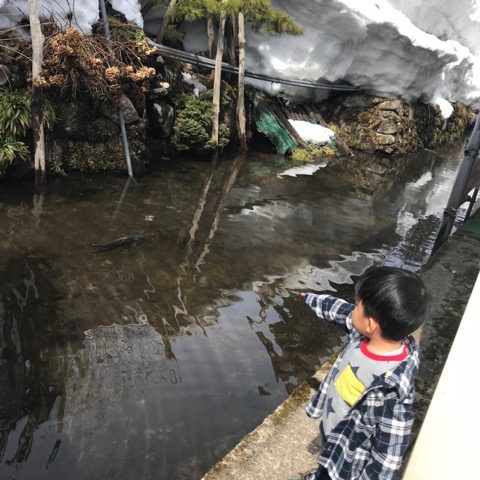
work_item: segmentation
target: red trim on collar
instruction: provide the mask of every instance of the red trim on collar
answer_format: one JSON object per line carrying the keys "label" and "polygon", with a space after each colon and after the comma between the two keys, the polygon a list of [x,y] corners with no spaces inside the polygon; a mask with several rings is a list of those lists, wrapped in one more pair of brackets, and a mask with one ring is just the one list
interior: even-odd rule
{"label": "red trim on collar", "polygon": [[370,352],[367,347],[366,341],[362,340],[360,345],[361,351],[365,356],[373,360],[380,361],[402,361],[406,359],[408,355],[408,352],[405,343],[403,343],[403,348],[401,353],[394,355],[381,355]]}

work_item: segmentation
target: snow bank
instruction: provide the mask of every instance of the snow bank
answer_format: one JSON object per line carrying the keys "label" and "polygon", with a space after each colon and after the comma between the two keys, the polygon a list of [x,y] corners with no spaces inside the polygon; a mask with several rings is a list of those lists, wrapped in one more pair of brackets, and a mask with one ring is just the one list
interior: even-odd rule
{"label": "snow bank", "polygon": [[288,119],[289,122],[304,141],[307,142],[319,145],[327,143],[335,136],[334,132],[330,129],[317,124],[312,123],[305,121],[296,120]]}
{"label": "snow bank", "polygon": [[[275,76],[314,80],[325,79],[330,81],[345,80],[357,86],[380,94],[398,96],[410,101],[423,96],[432,99],[436,97],[469,103],[480,97],[480,62],[466,46],[455,40],[443,40],[419,28],[404,14],[385,0],[297,0],[272,0],[275,6],[286,11],[305,27],[305,34],[299,37],[285,36],[270,37],[254,32],[248,32],[247,59],[247,68]],[[467,0],[450,1],[450,10],[457,10],[456,4],[468,3]],[[300,94],[306,94],[304,90],[296,90]],[[416,20],[412,5],[412,18]],[[413,0],[403,4],[413,5]],[[267,91],[271,90],[271,85],[266,85]],[[452,25],[449,32],[455,31]],[[280,93],[278,86],[275,93]]]}
{"label": "snow bank", "polygon": [[412,20],[417,27],[440,38],[456,40],[471,50],[474,55],[480,55],[480,2],[477,0],[456,0],[452,1],[438,0],[392,0],[391,3],[403,13]]}
{"label": "snow bank", "polygon": [[[85,33],[90,33],[92,25],[98,20],[99,14],[99,7],[98,0],[84,0],[80,1],[64,0],[39,0],[39,10],[40,16],[45,18],[53,16],[61,26],[67,26],[71,24],[75,26]],[[28,17],[28,0],[0,0],[0,29],[10,28],[19,24],[23,17]],[[112,0],[111,2],[114,9],[125,15],[128,21],[130,21],[141,27],[143,26],[143,21],[140,10],[140,5],[139,0]]]}

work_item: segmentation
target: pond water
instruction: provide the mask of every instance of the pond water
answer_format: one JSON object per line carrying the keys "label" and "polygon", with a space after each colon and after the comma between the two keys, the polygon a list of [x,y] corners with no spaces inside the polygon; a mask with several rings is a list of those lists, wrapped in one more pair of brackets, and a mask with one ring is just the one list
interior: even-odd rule
{"label": "pond water", "polygon": [[[300,291],[331,292],[351,299],[353,280],[375,262],[417,269],[426,261],[462,155],[462,146],[436,153],[426,151],[394,162],[376,161],[363,157],[334,161],[310,175],[280,175],[289,167],[281,157],[263,154],[225,159],[216,164],[196,161],[175,161],[132,183],[117,177],[73,177],[51,180],[44,195],[35,195],[30,181],[5,181],[0,188],[0,479],[198,479],[283,400],[295,386],[314,372],[341,344],[341,330],[315,319],[297,296]],[[143,244],[93,254],[91,245],[134,234],[145,236]]]}

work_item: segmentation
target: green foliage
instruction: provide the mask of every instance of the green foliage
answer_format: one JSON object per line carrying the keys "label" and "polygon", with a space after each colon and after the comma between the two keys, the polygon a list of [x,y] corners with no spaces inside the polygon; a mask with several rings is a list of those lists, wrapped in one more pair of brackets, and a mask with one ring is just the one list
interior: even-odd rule
{"label": "green foliage", "polygon": [[5,91],[0,91],[0,136],[9,136],[12,138],[25,136],[27,130],[31,124],[31,100],[29,96],[20,95]]}
{"label": "green foliage", "polygon": [[270,0],[183,0],[178,3],[174,10],[173,16],[179,20],[194,21],[202,19],[210,16],[218,18],[224,11],[227,15],[243,13],[246,21],[253,30],[262,30],[270,34],[289,34],[298,35],[303,33],[303,29],[297,24],[293,20],[286,12],[272,8]]}
{"label": "green foliage", "polygon": [[[177,151],[181,151],[192,150],[198,152],[202,152],[213,148],[210,142],[212,127],[212,118],[213,114],[212,105],[212,92],[209,91],[198,97],[191,95],[183,95],[178,98],[177,103],[177,116],[174,128],[174,134],[172,138],[172,142]],[[220,123],[219,128],[219,148],[228,145],[230,138],[230,132],[228,126],[224,123]]]}
{"label": "green foliage", "polygon": [[167,45],[175,45],[180,43],[183,42],[183,41],[185,34],[177,30],[174,26],[170,25],[168,25],[165,30],[162,42],[163,43]]}
{"label": "green foliage", "polygon": [[[31,124],[32,119],[31,108],[31,100],[30,96],[17,94],[10,91],[0,90],[0,170],[7,166],[17,158],[27,158],[29,154],[28,148],[23,141]],[[45,101],[43,105],[43,120],[47,128],[51,128],[55,120],[55,113],[51,102]]]}
{"label": "green foliage", "polygon": [[204,97],[197,97],[189,95],[183,95],[178,104],[177,116],[174,128],[174,134],[172,138],[172,142],[177,150],[182,151],[192,149],[198,151],[204,149],[210,137],[212,121],[212,106],[211,101]]}
{"label": "green foliage", "polygon": [[0,140],[0,170],[2,170],[7,166],[13,162],[17,158],[22,158],[24,159],[28,157],[29,153],[28,147],[21,141],[17,141],[11,137],[7,137]]}
{"label": "green foliage", "polygon": [[55,111],[53,105],[49,101],[45,100],[43,102],[43,120],[44,124],[47,129],[51,129],[56,119],[56,116]]}

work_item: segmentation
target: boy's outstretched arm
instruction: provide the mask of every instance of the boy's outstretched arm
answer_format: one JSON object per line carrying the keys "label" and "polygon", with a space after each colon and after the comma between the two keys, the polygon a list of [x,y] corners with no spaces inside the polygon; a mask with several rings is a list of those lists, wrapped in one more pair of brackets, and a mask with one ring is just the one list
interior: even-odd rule
{"label": "boy's outstretched arm", "polygon": [[411,408],[405,408],[403,404],[398,404],[390,409],[386,409],[383,416],[378,420],[377,429],[372,445],[370,458],[364,470],[359,478],[361,480],[390,480],[394,478],[396,473],[401,466],[404,455],[409,443],[409,439],[414,419],[414,415]]}
{"label": "boy's outstretched arm", "polygon": [[320,295],[312,293],[303,293],[301,295],[305,301],[316,314],[319,317],[331,322],[333,322],[344,327],[349,331],[352,329],[352,325],[351,314],[355,306],[341,299],[328,295]]}

